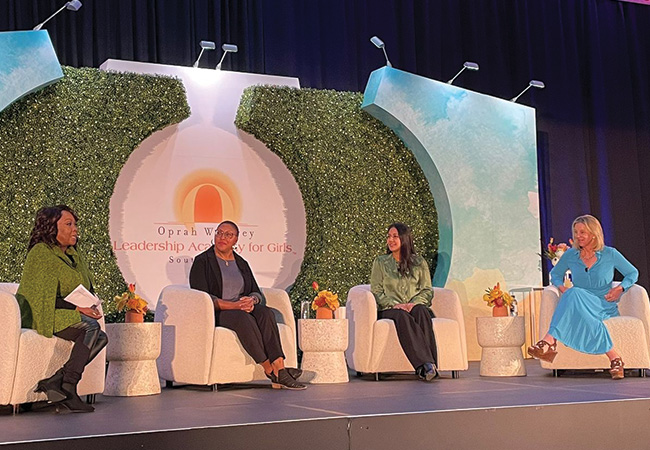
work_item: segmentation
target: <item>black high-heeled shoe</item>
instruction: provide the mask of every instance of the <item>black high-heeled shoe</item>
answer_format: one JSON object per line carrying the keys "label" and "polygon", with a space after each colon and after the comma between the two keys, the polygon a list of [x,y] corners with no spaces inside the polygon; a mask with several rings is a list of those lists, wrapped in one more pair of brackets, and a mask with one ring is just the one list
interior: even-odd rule
{"label": "black high-heeled shoe", "polygon": [[305,390],[307,386],[295,380],[288,372],[286,368],[278,371],[277,377],[274,373],[267,375],[271,380],[273,389]]}
{"label": "black high-heeled shoe", "polygon": [[62,390],[63,369],[61,368],[50,377],[39,381],[34,391],[36,393],[40,392],[45,393],[50,403],[56,403],[65,400],[67,397],[66,393]]}
{"label": "black high-heeled shoe", "polygon": [[78,396],[76,384],[68,383],[62,383],[62,389],[67,395],[66,399],[58,403],[57,404],[57,413],[93,412],[96,409],[91,405],[87,404]]}
{"label": "black high-heeled shoe", "polygon": [[423,381],[430,382],[438,376],[436,365],[432,363],[425,363],[417,368],[416,371],[417,376]]}

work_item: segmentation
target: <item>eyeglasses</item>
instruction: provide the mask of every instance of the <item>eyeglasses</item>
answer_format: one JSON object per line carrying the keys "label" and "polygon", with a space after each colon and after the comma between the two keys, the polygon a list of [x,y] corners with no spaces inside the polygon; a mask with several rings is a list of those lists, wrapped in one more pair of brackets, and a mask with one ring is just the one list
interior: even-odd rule
{"label": "eyeglasses", "polygon": [[229,232],[217,231],[215,235],[219,238],[231,239],[236,236],[236,234],[231,232]]}

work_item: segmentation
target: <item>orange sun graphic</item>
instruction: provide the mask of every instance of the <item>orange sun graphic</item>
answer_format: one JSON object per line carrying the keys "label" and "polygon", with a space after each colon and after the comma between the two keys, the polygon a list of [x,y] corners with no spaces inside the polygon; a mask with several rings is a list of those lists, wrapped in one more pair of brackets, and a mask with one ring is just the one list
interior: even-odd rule
{"label": "orange sun graphic", "polygon": [[241,201],[239,192],[233,181],[223,173],[215,170],[204,169],[190,173],[181,180],[177,186],[174,198],[174,212],[177,220],[189,228],[196,223],[219,223],[225,220],[239,221],[241,213]]}

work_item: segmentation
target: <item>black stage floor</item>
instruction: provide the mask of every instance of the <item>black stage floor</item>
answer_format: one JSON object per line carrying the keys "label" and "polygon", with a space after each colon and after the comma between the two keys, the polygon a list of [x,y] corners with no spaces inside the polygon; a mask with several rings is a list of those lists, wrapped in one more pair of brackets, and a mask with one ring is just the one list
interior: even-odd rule
{"label": "black stage floor", "polygon": [[[536,361],[527,360],[527,377],[491,378],[478,376],[478,363],[470,363],[470,369],[454,380],[449,372],[431,383],[424,383],[408,375],[396,375],[377,382],[370,378],[352,378],[348,384],[310,386],[306,391],[272,390],[269,384],[219,386],[218,392],[190,386],[163,390],[161,395],[141,397],[98,397],[93,414],[56,415],[46,407],[12,416],[10,407],[0,408],[0,445],[12,448],[157,448],[296,448],[406,448],[396,442],[409,442],[409,448],[445,448],[434,444],[443,441],[457,448],[492,448],[492,443],[517,443],[518,448],[537,448],[543,441],[574,439],[574,448],[581,441],[595,449],[594,442],[603,442],[603,448],[650,448],[650,378],[638,378],[638,371],[629,372],[624,380],[612,381],[607,373],[569,372],[558,378],[541,369]],[[613,428],[613,438],[601,438],[593,442],[594,432],[601,436],[609,425]]]}

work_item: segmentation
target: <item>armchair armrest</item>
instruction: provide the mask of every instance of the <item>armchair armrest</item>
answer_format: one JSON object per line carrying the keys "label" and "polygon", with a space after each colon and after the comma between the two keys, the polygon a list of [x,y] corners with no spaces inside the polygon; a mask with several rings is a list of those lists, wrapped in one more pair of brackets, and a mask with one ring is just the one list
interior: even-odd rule
{"label": "armchair armrest", "polygon": [[181,285],[171,285],[164,288],[160,295],[156,308],[154,320],[162,324],[161,353],[158,359],[158,366],[159,374],[162,379],[193,384],[208,384],[215,328],[214,306],[210,297],[207,293]]}
{"label": "armchair armrest", "polygon": [[650,346],[650,304],[647,291],[642,287],[636,284],[631,286],[628,290],[624,292],[620,299],[618,307],[621,315],[636,317],[642,321],[645,329],[646,339],[647,342]]}
{"label": "armchair armrest", "polygon": [[349,345],[346,351],[346,356],[349,367],[360,372],[369,370],[370,362],[372,351],[373,329],[374,325],[377,320],[377,304],[369,285],[359,285],[352,288],[348,293],[346,304],[346,312],[348,320],[349,332]]}
{"label": "armchair armrest", "polygon": [[290,299],[286,291],[275,288],[261,288],[266,299],[266,305],[270,308],[274,309],[279,315],[276,314],[277,321],[287,326],[292,330],[293,342],[296,342],[296,323]]}
{"label": "armchair armrest", "polygon": [[554,286],[548,286],[543,289],[540,306],[539,327],[539,334],[540,338],[546,335],[549,329],[551,320],[560,298],[560,291]]}
{"label": "armchair armrest", "polygon": [[449,289],[433,287],[434,293],[431,308],[437,318],[451,319],[457,322],[459,327],[461,344],[461,348],[464,355],[465,362],[467,362],[467,342],[464,315],[459,297],[455,291]]}
{"label": "armchair armrest", "polygon": [[0,396],[0,405],[5,405],[10,403],[17,361],[21,327],[19,306],[14,296],[11,292],[0,288]]}
{"label": "armchair armrest", "polygon": [[453,290],[433,287],[434,294],[431,308],[437,318],[445,318],[455,320],[460,322],[464,322],[464,316],[458,295]]}

